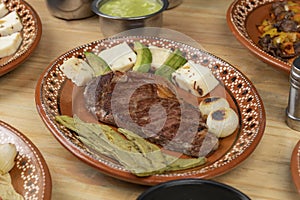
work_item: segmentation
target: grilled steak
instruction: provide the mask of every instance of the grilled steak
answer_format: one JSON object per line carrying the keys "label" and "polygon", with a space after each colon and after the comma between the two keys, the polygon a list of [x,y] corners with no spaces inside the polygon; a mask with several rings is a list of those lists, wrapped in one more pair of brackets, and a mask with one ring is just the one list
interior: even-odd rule
{"label": "grilled steak", "polygon": [[177,96],[176,88],[168,81],[160,77],[150,74],[134,72],[128,72],[124,73],[118,72],[112,72],[94,79],[85,87],[84,96],[87,109],[94,114],[98,121],[130,130],[150,141],[156,144],[160,145],[166,149],[184,153],[185,154],[197,157],[201,156],[205,156],[218,146],[218,140],[213,134],[209,133],[206,124],[202,118],[198,108],[188,103]]}

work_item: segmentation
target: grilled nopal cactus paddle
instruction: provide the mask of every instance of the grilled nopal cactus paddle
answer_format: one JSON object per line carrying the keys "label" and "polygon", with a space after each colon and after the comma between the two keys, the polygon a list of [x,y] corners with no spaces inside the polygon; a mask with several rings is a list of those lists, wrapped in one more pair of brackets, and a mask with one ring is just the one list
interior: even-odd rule
{"label": "grilled nopal cactus paddle", "polygon": [[134,65],[132,70],[134,71],[146,73],[150,70],[152,61],[152,55],[150,49],[146,46],[139,42],[134,42],[134,51],[137,53],[137,57],[135,65]]}
{"label": "grilled nopal cactus paddle", "polygon": [[175,157],[162,152],[159,147],[130,131],[118,128],[118,132],[106,125],[91,123],[87,123],[82,121],[76,117],[73,118],[65,115],[56,116],[56,120],[70,130],[75,131],[78,135],[77,137],[87,146],[97,152],[113,158],[122,164],[129,171],[137,176],[142,177],[173,171],[187,169],[205,164],[206,160],[206,157],[192,158],[187,158],[187,159]]}

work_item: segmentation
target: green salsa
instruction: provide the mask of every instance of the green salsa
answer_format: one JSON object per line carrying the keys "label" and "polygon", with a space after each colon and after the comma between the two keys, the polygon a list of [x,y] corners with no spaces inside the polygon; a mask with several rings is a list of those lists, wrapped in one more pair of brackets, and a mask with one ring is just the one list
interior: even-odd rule
{"label": "green salsa", "polygon": [[162,8],[162,4],[161,4],[155,0],[110,0],[100,6],[99,11],[103,13],[111,16],[122,17],[137,17],[147,15],[154,13],[158,11]]}

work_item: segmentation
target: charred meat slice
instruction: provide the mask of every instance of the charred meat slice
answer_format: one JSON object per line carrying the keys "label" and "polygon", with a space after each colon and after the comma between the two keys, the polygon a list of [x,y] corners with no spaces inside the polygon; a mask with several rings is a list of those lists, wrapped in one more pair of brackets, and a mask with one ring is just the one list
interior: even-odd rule
{"label": "charred meat slice", "polygon": [[95,78],[86,86],[84,94],[87,109],[94,114],[98,121],[130,130],[156,144],[160,145],[164,148],[197,157],[201,156],[205,156],[218,146],[218,139],[212,134],[208,132],[208,129],[200,113],[198,108],[188,103],[178,96],[176,90],[175,86],[165,79],[152,74],[132,72],[120,73],[122,72],[112,72],[105,75]]}

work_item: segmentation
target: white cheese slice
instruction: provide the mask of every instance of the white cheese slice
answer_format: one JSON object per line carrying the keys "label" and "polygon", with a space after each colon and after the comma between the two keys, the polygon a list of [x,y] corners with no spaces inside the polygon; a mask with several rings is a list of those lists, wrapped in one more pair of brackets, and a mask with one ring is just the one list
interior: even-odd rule
{"label": "white cheese slice", "polygon": [[191,93],[196,96],[200,97],[204,96],[214,89],[219,83],[218,81],[213,75],[209,68],[203,66],[199,64],[197,64],[192,61],[188,61],[186,64],[172,73],[172,82],[179,87]]}
{"label": "white cheese slice", "polygon": [[23,27],[19,17],[16,11],[13,11],[11,12],[2,18],[0,20],[0,36],[4,36],[9,35],[16,32],[21,31]]}
{"label": "white cheese slice", "polygon": [[0,18],[1,18],[7,14],[8,12],[8,11],[4,3],[0,3]]}
{"label": "white cheese slice", "polygon": [[82,86],[86,85],[86,83],[92,79],[94,75],[93,69],[83,60],[78,58],[72,57],[65,61],[64,62],[60,67],[60,68],[66,76],[67,78],[71,79],[73,83],[74,83],[78,86]]}
{"label": "white cheese slice", "polygon": [[22,42],[22,37],[20,33],[21,32],[17,32],[10,35],[1,37],[0,38],[0,58],[2,58],[13,54],[17,51],[19,47]]}
{"label": "white cheese slice", "polygon": [[135,64],[136,60],[136,55],[135,53],[126,42],[119,44],[111,48],[104,50],[99,53],[99,56],[106,61],[106,62],[110,67],[112,71],[119,71],[124,72],[128,70]]}
{"label": "white cheese slice", "polygon": [[156,70],[161,66],[163,65],[163,64],[171,53],[171,50],[154,46],[149,46],[149,50],[151,51],[152,57],[151,70],[155,71]]}

